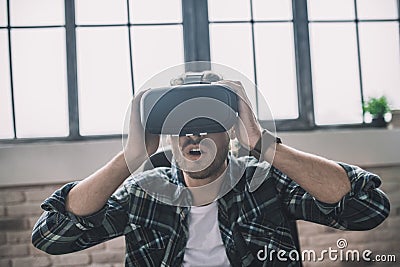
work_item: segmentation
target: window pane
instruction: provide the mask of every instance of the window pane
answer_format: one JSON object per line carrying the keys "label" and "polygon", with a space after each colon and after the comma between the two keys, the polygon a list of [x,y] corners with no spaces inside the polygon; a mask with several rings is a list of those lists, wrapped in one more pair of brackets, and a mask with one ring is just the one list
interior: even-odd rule
{"label": "window pane", "polygon": [[321,125],[326,124],[335,124],[358,123],[362,123],[362,114],[358,68],[355,26],[353,23],[331,23],[329,24],[310,24],[310,30],[313,80],[314,103],[316,123]]}
{"label": "window pane", "polygon": [[[258,87],[268,101],[270,107],[276,119],[293,119],[298,117],[298,105],[295,66],[294,42],[293,37],[293,28],[291,23],[257,23],[255,26],[255,42],[257,69],[257,75]],[[260,119],[263,119],[262,113],[262,109],[260,109]]]}
{"label": "window pane", "polygon": [[[251,29],[251,23],[239,23],[229,24],[226,23],[222,24],[210,24],[210,44],[211,60],[216,63],[222,64],[237,70],[244,75],[251,81],[254,83],[254,74],[253,51]],[[255,88],[246,87],[248,88],[245,88],[254,109],[256,108],[255,95]],[[223,77],[227,79],[238,79],[234,77]]]}
{"label": "window pane", "polygon": [[76,11],[76,24],[110,24],[127,23],[127,4],[126,0],[81,0],[75,1]]}
{"label": "window pane", "polygon": [[10,17],[12,26],[27,26],[50,25],[61,25],[65,24],[64,4],[64,0],[34,0],[36,1],[28,0],[11,0],[10,3]]}
{"label": "window pane", "polygon": [[109,27],[105,28],[78,28],[77,33],[78,73],[79,103],[80,133],[86,135],[119,134],[122,132],[123,119],[125,114],[126,109],[132,96],[130,72],[128,36],[127,27]]}
{"label": "window pane", "polygon": [[310,20],[351,20],[355,19],[354,0],[308,0],[308,15]]}
{"label": "window pane", "polygon": [[246,21],[251,19],[250,4],[250,0],[216,0],[218,1],[212,0],[208,2],[208,12],[210,21],[237,21],[244,20]]}
{"label": "window pane", "polygon": [[0,0],[0,26],[7,26],[7,0]]}
{"label": "window pane", "polygon": [[2,77],[0,80],[0,138],[13,138],[14,135],[13,130],[12,109],[11,102],[10,72],[9,69],[8,36],[7,30],[0,30],[0,77]]}
{"label": "window pane", "polygon": [[358,15],[359,19],[394,19],[398,18],[398,9],[397,5],[396,0],[357,0],[357,7]]}
{"label": "window pane", "polygon": [[256,20],[292,20],[292,4],[291,0],[253,0],[253,18]]}
{"label": "window pane", "polygon": [[362,68],[363,90],[366,101],[370,97],[379,97],[382,95],[386,95],[393,108],[400,108],[400,68],[399,27],[397,22],[382,22],[376,23],[368,22],[368,23],[359,23],[360,44]]}
{"label": "window pane", "polygon": [[134,76],[135,91],[138,91],[145,81],[147,80],[164,69],[180,64],[184,63],[183,46],[183,34],[181,25],[175,25],[171,26],[134,26],[130,29],[132,30],[133,48]]}
{"label": "window pane", "polygon": [[139,0],[129,0],[130,10],[130,18],[131,22],[136,23],[167,23],[165,22],[174,23],[178,23],[182,22],[182,17],[181,0],[167,0],[169,1],[161,0],[145,0],[147,1]]}
{"label": "window pane", "polygon": [[65,30],[60,28],[53,28],[51,29],[16,29],[12,31],[12,49],[14,92],[16,119],[17,137],[35,137],[68,136],[67,90],[66,73],[65,36]]}

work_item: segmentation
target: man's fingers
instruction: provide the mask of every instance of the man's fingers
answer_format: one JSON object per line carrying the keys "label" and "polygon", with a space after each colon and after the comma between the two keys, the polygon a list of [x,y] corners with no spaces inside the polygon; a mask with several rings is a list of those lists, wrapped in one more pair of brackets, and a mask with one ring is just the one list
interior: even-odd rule
{"label": "man's fingers", "polygon": [[142,91],[141,91],[137,94],[135,95],[133,99],[133,103],[134,103],[136,108],[140,108],[140,102],[143,95],[143,94],[149,90],[151,89],[147,89]]}
{"label": "man's fingers", "polygon": [[140,102],[143,95],[145,93],[151,89],[148,89],[141,91],[134,96],[131,103],[132,103],[131,111],[133,112],[134,111],[138,114],[140,114]]}
{"label": "man's fingers", "polygon": [[243,87],[240,81],[224,80],[216,82],[218,84],[223,84],[227,85],[235,92],[241,94],[243,94]]}

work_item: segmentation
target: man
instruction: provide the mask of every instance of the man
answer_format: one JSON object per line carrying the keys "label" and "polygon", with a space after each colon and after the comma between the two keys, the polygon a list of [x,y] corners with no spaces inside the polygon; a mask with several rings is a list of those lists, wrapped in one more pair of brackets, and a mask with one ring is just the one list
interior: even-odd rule
{"label": "man", "polygon": [[[171,137],[171,144],[175,162],[171,168],[159,168],[134,175],[135,180],[129,175],[139,168],[149,155],[154,154],[159,146],[159,136],[144,131],[140,119],[139,103],[143,93],[139,94],[133,99],[129,134],[124,153],[120,153],[101,169],[82,181],[65,185],[41,205],[45,211],[33,229],[32,240],[34,246],[51,254],[63,254],[81,250],[124,234],[126,241],[126,266],[300,266],[298,261],[281,261],[275,257],[260,259],[258,252],[268,247],[267,253],[282,251],[287,255],[296,248],[289,227],[289,220],[300,219],[314,222],[340,229],[357,230],[369,230],[380,224],[389,215],[389,203],[383,192],[379,190],[380,178],[357,167],[335,162],[296,150],[282,143],[268,132],[262,130],[250,107],[248,99],[240,82],[219,81],[239,95],[238,106],[239,120],[231,131],[199,135]],[[156,183],[165,180],[182,187],[189,188],[192,201],[190,206],[169,205],[161,201],[141,188],[136,181],[148,181]],[[229,139],[237,137],[241,145],[251,151],[256,157],[235,158],[229,155]],[[219,195],[220,190],[232,174],[228,166],[246,166],[239,179],[227,193]],[[256,173],[268,176],[256,190],[250,190]]]}

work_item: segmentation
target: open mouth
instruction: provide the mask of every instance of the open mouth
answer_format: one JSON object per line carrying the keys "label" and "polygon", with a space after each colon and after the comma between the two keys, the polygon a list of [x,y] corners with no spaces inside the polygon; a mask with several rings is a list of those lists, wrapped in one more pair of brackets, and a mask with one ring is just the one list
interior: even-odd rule
{"label": "open mouth", "polygon": [[183,151],[187,158],[191,159],[192,160],[196,160],[198,159],[205,154],[207,154],[206,148],[205,147],[201,148],[198,144],[196,145],[190,145],[183,149]]}
{"label": "open mouth", "polygon": [[190,155],[199,156],[203,153],[202,152],[199,148],[194,148],[190,150],[189,153]]}

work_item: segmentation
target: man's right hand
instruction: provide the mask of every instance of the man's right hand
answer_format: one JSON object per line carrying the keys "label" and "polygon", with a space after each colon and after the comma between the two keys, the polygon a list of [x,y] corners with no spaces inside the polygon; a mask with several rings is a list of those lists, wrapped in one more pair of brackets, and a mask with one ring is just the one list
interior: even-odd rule
{"label": "man's right hand", "polygon": [[157,151],[159,144],[160,136],[146,132],[141,123],[140,110],[140,102],[143,95],[146,91],[142,91],[132,100],[131,105],[130,123],[129,124],[128,138],[124,148],[124,152],[127,163],[130,170],[135,171],[130,168],[133,166],[137,167],[137,164],[140,163],[139,166],[143,162],[149,157]]}
{"label": "man's right hand", "polygon": [[66,209],[76,215],[81,216],[86,216],[95,213],[103,207],[109,198],[114,192],[124,181],[132,173],[137,170],[146,159],[157,150],[159,142],[159,135],[150,134],[145,132],[142,126],[140,118],[140,100],[144,92],[141,92],[132,100],[130,121],[127,141],[125,145],[124,153],[121,152],[104,166],[72,188],[67,197],[66,202]]}

